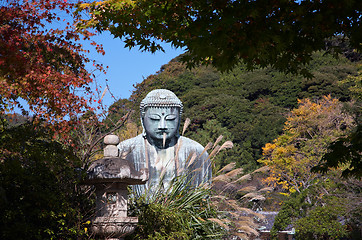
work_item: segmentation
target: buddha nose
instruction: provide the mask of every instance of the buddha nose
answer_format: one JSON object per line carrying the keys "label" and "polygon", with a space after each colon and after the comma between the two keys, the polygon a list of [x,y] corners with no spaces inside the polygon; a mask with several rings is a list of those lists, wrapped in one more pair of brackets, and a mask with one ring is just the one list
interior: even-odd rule
{"label": "buddha nose", "polygon": [[167,129],[167,127],[166,123],[165,118],[161,118],[161,120],[160,120],[158,128],[163,130],[166,129]]}

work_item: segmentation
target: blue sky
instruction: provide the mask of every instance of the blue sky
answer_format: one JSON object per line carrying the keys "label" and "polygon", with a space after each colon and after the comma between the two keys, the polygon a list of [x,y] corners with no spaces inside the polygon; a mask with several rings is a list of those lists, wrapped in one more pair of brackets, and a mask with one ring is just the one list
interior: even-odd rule
{"label": "blue sky", "polygon": [[[115,39],[107,31],[97,36],[92,37],[98,44],[102,44],[105,51],[105,56],[96,52],[94,47],[87,43],[83,42],[83,47],[91,52],[86,56],[90,59],[109,67],[106,74],[98,72],[95,73],[96,76],[95,83],[91,85],[93,92],[96,92],[96,88],[100,89],[100,93],[102,93],[106,86],[106,78],[110,91],[106,93],[102,101],[103,106],[107,109],[113,103],[120,98],[128,98],[134,89],[133,85],[141,82],[150,75],[155,73],[160,70],[161,66],[167,63],[174,58],[184,52],[183,50],[174,48],[169,44],[161,44],[165,50],[165,52],[159,51],[153,54],[149,52],[142,52],[135,48],[132,49],[124,48],[124,43],[119,38]],[[26,102],[20,98],[20,102],[27,111],[30,111]],[[94,69],[90,63],[88,70]],[[15,112],[20,113],[20,110],[16,108]],[[110,92],[113,94],[114,98],[112,98]],[[99,105],[92,105],[95,107]]]}
{"label": "blue sky", "polygon": [[[108,84],[112,93],[116,99],[123,98],[128,98],[131,94],[133,90],[133,85],[141,82],[150,75],[155,73],[159,70],[161,66],[169,62],[170,60],[184,52],[183,50],[174,48],[167,44],[163,44],[165,52],[160,51],[153,54],[148,52],[142,52],[135,48],[131,49],[125,48],[123,43],[119,38],[115,39],[107,32],[105,32],[100,35],[95,37],[94,40],[99,44],[103,44],[105,55],[98,54],[93,51],[89,54],[89,58],[97,61],[97,62],[109,67],[106,75],[102,74],[96,74],[97,85],[98,84],[102,86],[102,92],[106,85],[104,80],[108,78]],[[103,104],[110,106],[115,101],[108,92],[103,99]]]}
{"label": "blue sky", "polygon": [[[178,49],[172,48],[170,44],[161,44],[165,50],[165,52],[159,51],[153,54],[149,52],[142,52],[137,48],[129,49],[124,47],[124,43],[119,38],[115,39],[109,32],[103,32],[102,34],[92,37],[92,40],[96,41],[98,44],[102,44],[105,51],[105,55],[103,55],[96,53],[95,48],[89,44],[90,42],[81,42],[84,48],[90,50],[90,54],[87,55],[88,58],[109,67],[106,74],[96,72],[96,84],[92,84],[93,91],[101,85],[101,93],[106,86],[106,79],[111,92],[115,98],[114,100],[109,92],[105,95],[102,102],[105,107],[109,107],[113,103],[120,98],[128,98],[134,89],[133,85],[141,82],[150,75],[155,73],[159,70],[161,66],[167,63],[172,59],[184,52],[182,49]],[[66,23],[62,21],[58,21],[46,26],[50,28],[58,28],[63,29]],[[59,12],[59,16],[70,22],[69,15]],[[20,99],[20,102],[26,110],[29,110],[27,104],[24,100]],[[88,70],[95,69],[89,65]],[[20,110],[16,108],[15,112],[20,112]]]}

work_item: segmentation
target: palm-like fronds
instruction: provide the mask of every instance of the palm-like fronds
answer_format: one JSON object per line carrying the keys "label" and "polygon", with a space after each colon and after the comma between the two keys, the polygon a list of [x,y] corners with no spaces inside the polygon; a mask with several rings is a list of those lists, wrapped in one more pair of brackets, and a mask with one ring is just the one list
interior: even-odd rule
{"label": "palm-like fronds", "polygon": [[[175,177],[166,188],[163,183],[164,175],[162,172],[158,186],[148,190],[140,199],[133,199],[134,203],[139,206],[144,206],[143,209],[137,211],[145,211],[142,216],[147,218],[147,209],[155,209],[167,214],[161,214],[162,217],[168,214],[175,218],[163,223],[166,224],[184,226],[185,230],[183,231],[178,228],[173,232],[167,232],[163,227],[155,229],[151,226],[150,232],[145,232],[146,237],[141,239],[160,239],[157,234],[170,236],[169,239],[228,239],[228,236],[236,236],[243,239],[249,239],[253,236],[258,236],[257,227],[258,225],[257,220],[262,220],[263,216],[255,212],[248,208],[242,207],[239,200],[243,199],[252,200],[263,200],[262,193],[271,190],[265,188],[258,191],[256,187],[250,186],[243,186],[243,184],[249,181],[254,173],[267,171],[267,169],[259,169],[250,174],[242,175],[244,169],[240,168],[235,168],[236,163],[230,163],[218,171],[218,175],[213,178],[212,184],[206,183],[196,187],[191,185],[192,181],[193,171],[198,171],[198,169],[188,172],[178,169],[179,176]],[[209,157],[212,163],[216,154],[222,150],[232,147],[232,142],[226,141],[224,144],[218,145],[222,139],[221,135],[214,144],[210,143],[206,146],[204,151],[211,149]],[[199,160],[196,154],[190,154],[186,160],[186,168],[192,165],[195,161]],[[154,215],[147,221],[153,221],[157,222],[157,214],[151,211]],[[219,185],[219,189],[215,190],[215,185]],[[177,149],[175,159],[179,155]],[[174,238],[172,236],[179,236]]]}
{"label": "palm-like fronds", "polygon": [[211,194],[210,187],[206,184],[197,187],[191,186],[192,179],[189,179],[187,174],[186,174],[173,178],[168,188],[164,189],[161,178],[159,186],[151,191],[146,192],[144,196],[137,200],[142,202],[137,204],[158,205],[170,212],[179,213],[182,217],[183,224],[192,229],[192,231],[188,239],[221,239],[225,234],[225,229],[215,221],[211,219],[217,219],[217,211],[211,206],[209,198]]}
{"label": "palm-like fronds", "polygon": [[218,173],[228,172],[230,171],[235,167],[236,163],[234,162],[228,164],[218,171]]}

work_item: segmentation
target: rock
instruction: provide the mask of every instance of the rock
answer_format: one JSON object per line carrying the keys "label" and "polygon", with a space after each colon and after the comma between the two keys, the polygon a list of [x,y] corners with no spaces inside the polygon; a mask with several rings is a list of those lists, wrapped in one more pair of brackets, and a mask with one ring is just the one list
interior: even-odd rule
{"label": "rock", "polygon": [[120,141],[119,137],[117,135],[111,134],[112,135],[108,135],[104,137],[104,143],[107,145],[117,145]]}

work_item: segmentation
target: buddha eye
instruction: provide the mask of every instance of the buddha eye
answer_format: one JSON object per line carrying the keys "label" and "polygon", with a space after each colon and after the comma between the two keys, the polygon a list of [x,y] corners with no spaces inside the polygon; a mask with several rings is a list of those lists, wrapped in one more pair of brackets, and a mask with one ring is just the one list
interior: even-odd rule
{"label": "buddha eye", "polygon": [[152,120],[159,120],[162,118],[158,115],[153,115],[155,114],[151,115],[148,117]]}
{"label": "buddha eye", "polygon": [[168,120],[175,120],[177,116],[172,114],[168,115],[167,115],[165,119]]}

